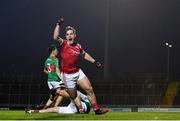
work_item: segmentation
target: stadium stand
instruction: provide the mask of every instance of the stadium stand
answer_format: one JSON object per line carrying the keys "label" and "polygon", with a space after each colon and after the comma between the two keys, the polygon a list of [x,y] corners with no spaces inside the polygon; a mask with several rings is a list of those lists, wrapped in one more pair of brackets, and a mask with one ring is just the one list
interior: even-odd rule
{"label": "stadium stand", "polygon": [[[99,103],[103,105],[123,105],[129,106],[133,105],[140,106],[142,105],[149,106],[159,105],[162,98],[163,93],[164,89],[164,84],[165,76],[164,74],[144,73],[139,73],[135,74],[128,74],[121,76],[123,77],[120,76],[116,79],[105,81],[92,80],[92,85],[96,94]],[[25,106],[33,104],[39,104],[43,101],[47,101],[49,94],[48,87],[46,81],[46,75],[42,74],[13,74],[10,76],[5,74],[1,74],[0,77],[0,98],[1,98],[0,102],[0,106]],[[180,92],[179,90],[177,97],[176,95],[176,100],[180,100]],[[178,102],[174,102],[175,104]]]}

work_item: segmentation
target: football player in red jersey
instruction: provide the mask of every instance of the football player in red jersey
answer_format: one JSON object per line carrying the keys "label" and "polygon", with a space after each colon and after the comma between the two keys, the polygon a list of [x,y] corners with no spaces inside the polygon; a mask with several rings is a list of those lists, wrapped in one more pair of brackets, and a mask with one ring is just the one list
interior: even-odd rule
{"label": "football player in red jersey", "polygon": [[97,103],[96,97],[94,93],[93,89],[89,80],[87,77],[79,67],[77,67],[77,63],[80,57],[82,57],[86,60],[96,65],[96,67],[101,67],[101,64],[92,57],[85,51],[82,48],[80,44],[75,41],[76,35],[76,31],[73,27],[69,26],[66,27],[65,31],[66,35],[66,39],[62,39],[59,35],[60,31],[60,25],[62,24],[63,20],[64,19],[60,19],[57,23],[55,28],[54,31],[53,39],[59,42],[60,48],[61,62],[61,66],[62,70],[61,77],[67,89],[70,96],[74,101],[76,105],[79,109],[80,112],[82,108],[81,102],[77,95],[77,91],[76,84],[77,84],[83,89],[86,91],[88,98],[91,103],[93,109],[96,115],[99,115],[104,114],[108,112],[108,110],[104,109],[100,109],[99,105]]}

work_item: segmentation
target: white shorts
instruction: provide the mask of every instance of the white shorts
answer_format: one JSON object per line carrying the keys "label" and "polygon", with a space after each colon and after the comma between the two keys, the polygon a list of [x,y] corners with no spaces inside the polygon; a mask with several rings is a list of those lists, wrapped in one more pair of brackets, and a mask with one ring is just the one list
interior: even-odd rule
{"label": "white shorts", "polygon": [[60,84],[62,83],[55,81],[48,81],[48,86],[50,90],[60,88]]}
{"label": "white shorts", "polygon": [[63,82],[67,89],[68,88],[72,88],[76,87],[77,80],[80,80],[84,78],[85,76],[86,78],[86,76],[80,68],[79,71],[75,73],[71,74],[61,73],[62,80]]}
{"label": "white shorts", "polygon": [[[64,107],[59,107],[59,112],[58,113],[70,114],[77,113],[78,113],[77,107],[76,107],[74,102],[72,100],[71,102],[68,106]],[[87,105],[83,102],[81,102],[82,104],[83,111],[86,112],[88,110]]]}
{"label": "white shorts", "polygon": [[72,107],[69,105],[65,107],[60,107],[59,110],[58,114],[59,113],[70,114],[77,113],[77,109],[76,106]]}

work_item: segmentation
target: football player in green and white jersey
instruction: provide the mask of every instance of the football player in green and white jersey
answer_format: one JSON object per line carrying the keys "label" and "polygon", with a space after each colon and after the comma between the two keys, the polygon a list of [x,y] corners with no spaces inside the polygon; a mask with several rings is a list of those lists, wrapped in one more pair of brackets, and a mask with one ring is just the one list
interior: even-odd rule
{"label": "football player in green and white jersey", "polygon": [[53,102],[57,97],[58,101],[57,100],[54,106],[58,106],[58,105],[62,100],[62,96],[57,96],[60,95],[61,89],[60,90],[62,82],[60,78],[59,62],[57,57],[56,57],[58,53],[58,51],[55,45],[51,45],[48,49],[49,55],[50,56],[46,59],[44,67],[44,71],[47,75],[48,73],[48,81],[47,79],[48,86],[50,90],[50,97],[47,103],[45,104],[44,109],[48,108]]}

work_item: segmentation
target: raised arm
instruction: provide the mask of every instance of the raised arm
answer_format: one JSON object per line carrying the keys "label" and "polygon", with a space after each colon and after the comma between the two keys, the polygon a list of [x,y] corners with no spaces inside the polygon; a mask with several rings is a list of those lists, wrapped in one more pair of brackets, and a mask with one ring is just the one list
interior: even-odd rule
{"label": "raised arm", "polygon": [[63,19],[62,17],[60,20],[59,19],[54,30],[53,39],[59,42],[60,42],[61,45],[63,41],[63,40],[59,35],[60,31],[60,27],[62,24],[64,20]]}

